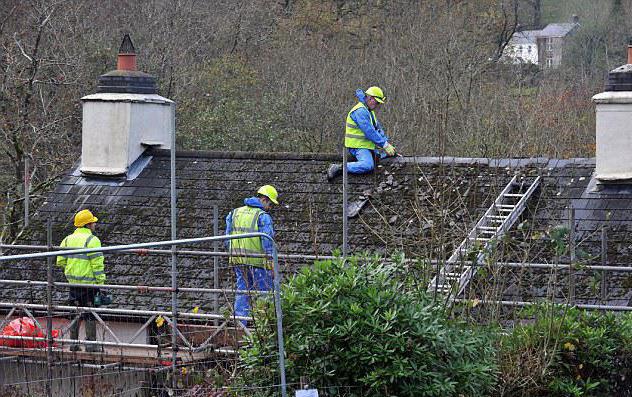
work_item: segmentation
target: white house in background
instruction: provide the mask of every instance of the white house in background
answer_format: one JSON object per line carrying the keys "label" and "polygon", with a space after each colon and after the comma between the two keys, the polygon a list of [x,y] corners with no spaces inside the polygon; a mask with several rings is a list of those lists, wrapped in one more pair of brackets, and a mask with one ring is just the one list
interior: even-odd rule
{"label": "white house in background", "polygon": [[539,64],[537,38],[541,30],[527,30],[523,31],[515,32],[503,52],[503,58],[509,62],[517,64],[524,63]]}
{"label": "white house in background", "polygon": [[548,24],[543,30],[528,30],[515,32],[508,43],[503,52],[502,59],[508,62],[516,64],[531,63],[546,68],[556,68],[561,65],[565,43],[568,37],[572,35],[580,26],[578,17],[574,15],[569,23],[554,23]]}

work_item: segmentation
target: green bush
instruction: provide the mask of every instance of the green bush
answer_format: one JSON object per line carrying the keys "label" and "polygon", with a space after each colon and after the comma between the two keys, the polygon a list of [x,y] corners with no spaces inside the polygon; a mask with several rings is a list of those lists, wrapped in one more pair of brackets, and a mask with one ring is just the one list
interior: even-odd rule
{"label": "green bush", "polygon": [[594,312],[554,305],[542,305],[528,308],[523,311],[522,315],[531,319],[519,325],[503,340],[501,352],[501,363],[502,379],[500,383],[502,395],[515,396],[583,396],[628,395],[632,392],[631,376],[632,372],[632,315]]}
{"label": "green bush", "polygon": [[[496,372],[494,334],[482,328],[470,328],[461,323],[449,320],[424,294],[412,291],[405,286],[412,284],[396,272],[402,266],[382,264],[378,257],[366,260],[354,259],[346,267],[341,260],[316,262],[312,268],[306,268],[285,283],[282,292],[287,373],[288,384],[296,384],[302,376],[318,388],[321,396],[482,396],[493,386]],[[256,320],[256,331],[248,342],[252,345],[241,353],[245,368],[238,383],[241,387],[278,384],[276,353],[277,349],[273,305],[261,300],[253,313]]]}

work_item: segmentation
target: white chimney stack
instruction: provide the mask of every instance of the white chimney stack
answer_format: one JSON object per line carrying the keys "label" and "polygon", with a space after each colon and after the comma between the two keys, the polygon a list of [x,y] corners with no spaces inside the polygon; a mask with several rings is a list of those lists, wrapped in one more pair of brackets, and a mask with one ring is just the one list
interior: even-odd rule
{"label": "white chimney stack", "polygon": [[632,45],[628,44],[628,64],[619,67],[611,71],[608,76],[608,80],[605,91],[596,95],[592,99],[596,105],[596,178],[604,183],[625,181],[632,182]]}
{"label": "white chimney stack", "polygon": [[100,76],[97,93],[82,98],[82,153],[80,171],[85,174],[107,176],[126,175],[130,165],[150,146],[170,149],[171,135],[175,133],[175,103],[157,94],[155,77],[136,70],[136,57],[134,48],[129,35],[125,35],[118,56],[117,69]]}

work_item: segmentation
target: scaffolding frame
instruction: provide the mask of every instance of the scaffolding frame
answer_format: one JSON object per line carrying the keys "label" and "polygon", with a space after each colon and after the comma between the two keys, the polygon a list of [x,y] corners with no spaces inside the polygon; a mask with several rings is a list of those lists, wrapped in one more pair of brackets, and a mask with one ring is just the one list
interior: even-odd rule
{"label": "scaffolding frame", "polygon": [[[171,312],[127,309],[117,309],[53,305],[51,290],[56,285],[52,281],[52,258],[61,255],[116,252],[147,249],[153,247],[171,246],[172,259],[178,255],[174,247],[180,245],[222,241],[255,237],[268,239],[272,243],[273,283],[273,298],[275,309],[281,393],[283,397],[287,397],[287,386],[285,372],[285,358],[281,304],[280,299],[280,273],[276,241],[265,233],[255,232],[248,233],[130,244],[93,248],[70,249],[4,256],[0,256],[0,263],[28,259],[47,259],[47,283],[26,281],[32,285],[47,285],[47,304],[35,304],[0,302],[0,307],[9,308],[9,312],[3,320],[2,325],[17,311],[21,310],[41,328],[35,317],[29,309],[46,311],[48,320],[47,335],[40,338],[13,336],[0,336],[0,339],[12,339],[47,342],[48,378],[46,388],[49,395],[51,388],[50,363],[52,363],[53,341],[90,345],[152,349],[158,349],[158,345],[140,345],[122,342],[100,317],[98,313],[144,316],[151,316],[137,332],[139,334],[158,316],[162,316],[171,328],[172,338],[172,379],[176,378],[176,364],[178,360],[178,338],[182,339],[191,354],[202,352],[206,349],[216,334],[211,335],[200,345],[195,348],[177,328],[177,318],[222,320],[223,316],[215,314],[185,313],[177,312],[177,301],[178,287],[172,282],[172,287],[151,287],[120,285],[114,285],[119,289],[139,289],[144,288],[171,292],[172,296]],[[53,310],[64,313],[92,313],[105,330],[114,338],[115,342],[62,339],[53,339],[51,322]],[[251,320],[251,317],[232,316],[232,321],[245,328],[241,322]],[[222,289],[214,289],[194,288],[198,292],[227,292]],[[2,280],[2,284],[24,284],[24,280]],[[228,319],[216,329],[216,333],[227,326]],[[48,235],[49,249],[51,232],[50,222],[48,222]],[[102,286],[91,284],[87,288],[105,288]],[[176,272],[172,270],[172,280],[176,278]],[[59,286],[69,283],[55,283]],[[133,335],[132,342],[139,335]],[[228,350],[221,353],[235,353]]]}

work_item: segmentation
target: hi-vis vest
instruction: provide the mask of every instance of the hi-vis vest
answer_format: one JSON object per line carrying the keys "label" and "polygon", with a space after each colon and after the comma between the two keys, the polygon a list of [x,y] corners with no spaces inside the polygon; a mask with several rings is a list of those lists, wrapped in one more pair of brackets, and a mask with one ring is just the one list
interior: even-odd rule
{"label": "hi-vis vest", "polygon": [[[78,284],[104,284],[106,279],[104,268],[104,260],[103,253],[99,252],[93,252],[85,254],[75,254],[61,255],[57,257],[56,264],[64,269],[65,276],[69,283]],[[86,228],[77,228],[73,234],[67,236],[61,243],[61,247],[73,248],[77,249],[84,248],[97,248],[101,247],[100,240],[91,233],[90,229]]]}
{"label": "hi-vis vest", "polygon": [[352,112],[362,107],[366,108],[369,112],[371,117],[371,122],[374,127],[377,128],[377,120],[374,112],[369,110],[362,102],[358,102],[349,112],[346,119],[345,142],[345,147],[350,148],[364,148],[373,150],[377,147],[373,142],[366,138],[364,132],[362,131],[351,117]]}
{"label": "hi-vis vest", "polygon": [[[253,237],[249,238],[236,239],[230,240],[230,252],[231,254],[229,262],[232,264],[244,264],[260,267],[264,267],[269,263],[265,257],[255,257],[239,256],[246,254],[265,254],[262,242],[260,237]],[[259,216],[265,212],[259,208],[243,206],[232,210],[232,216],[231,235],[238,234],[259,232],[258,222]]]}

